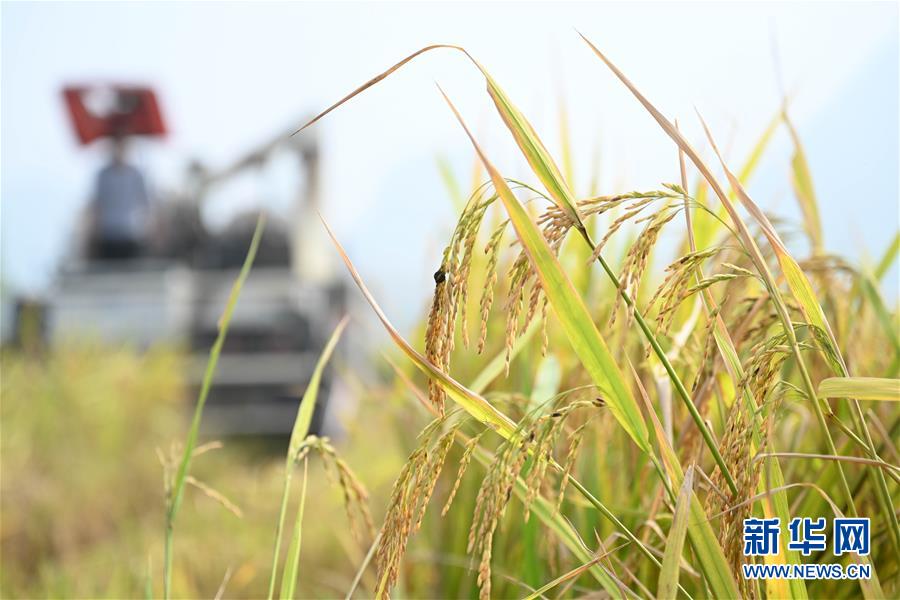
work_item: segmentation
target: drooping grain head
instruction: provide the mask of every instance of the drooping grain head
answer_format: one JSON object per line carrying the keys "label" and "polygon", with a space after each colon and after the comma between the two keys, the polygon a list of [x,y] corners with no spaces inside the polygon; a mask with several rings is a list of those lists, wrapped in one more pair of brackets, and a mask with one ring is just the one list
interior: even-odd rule
{"label": "drooping grain head", "polygon": [[387,597],[398,578],[400,565],[410,536],[421,526],[427,507],[448,454],[462,421],[458,421],[443,431],[448,419],[457,413],[451,412],[432,421],[419,435],[419,444],[409,456],[394,485],[375,557],[378,573],[378,597]]}
{"label": "drooping grain head", "polygon": [[309,435],[299,446],[294,458],[294,464],[299,464],[312,452],[318,453],[323,460],[326,472],[342,491],[345,509],[353,536],[360,545],[366,545],[375,536],[375,530],[372,518],[368,507],[368,493],[365,487],[350,467],[340,456],[328,438]]}

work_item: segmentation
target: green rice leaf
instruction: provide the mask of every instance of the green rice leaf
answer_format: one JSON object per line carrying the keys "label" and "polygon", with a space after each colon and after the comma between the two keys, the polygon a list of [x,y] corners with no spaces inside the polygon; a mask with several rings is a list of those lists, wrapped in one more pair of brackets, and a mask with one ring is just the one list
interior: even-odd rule
{"label": "green rice leaf", "polygon": [[[862,294],[869,303],[885,334],[891,343],[895,356],[894,362],[896,363],[900,357],[900,323],[898,323],[897,317],[889,312],[879,291],[878,285],[872,275],[866,272],[861,273],[858,281]],[[895,373],[888,373],[894,376]]]}
{"label": "green rice leaf", "polygon": [[739,180],[743,183],[747,184],[756,170],[776,131],[782,119],[782,112],[780,111],[774,115],[752,149],[738,175]]}
{"label": "green rice leaf", "polygon": [[302,523],[307,495],[308,475],[308,457],[303,460],[303,480],[300,498],[291,541],[286,559],[285,567],[282,579],[280,598],[283,600],[293,598],[295,591],[298,572],[302,535]]}
{"label": "green rice leaf", "polygon": [[692,465],[686,472],[683,483],[678,495],[673,523],[666,541],[662,566],[659,579],[657,598],[667,600],[674,600],[677,594],[680,566],[684,543],[686,537],[693,486],[694,469]]}
{"label": "green rice leaf", "polygon": [[541,182],[557,205],[568,213],[577,227],[583,227],[575,202],[569,187],[556,164],[530,124],[524,116],[512,103],[508,97],[481,65],[475,62],[486,78],[489,92],[500,115],[507,126],[534,173]]}
{"label": "green rice leaf", "polygon": [[325,367],[332,355],[349,320],[349,315],[342,318],[336,327],[319,357],[309,382],[301,400],[294,426],[291,435],[287,459],[289,464],[293,462],[293,456],[299,448],[300,444],[306,439],[317,401],[322,377]]}
{"label": "green rice leaf", "polygon": [[438,171],[451,199],[453,206],[457,213],[461,213],[465,209],[466,200],[462,190],[447,158],[443,156],[439,156],[436,160]]}
{"label": "green rice leaf", "polygon": [[562,378],[562,368],[560,362],[554,353],[549,353],[539,361],[536,369],[529,404],[528,403],[529,410],[542,406],[557,395]]}
{"label": "green rice leaf", "polygon": [[884,276],[895,261],[900,253],[900,233],[895,234],[895,235],[875,269],[874,274],[876,280],[880,281]]}

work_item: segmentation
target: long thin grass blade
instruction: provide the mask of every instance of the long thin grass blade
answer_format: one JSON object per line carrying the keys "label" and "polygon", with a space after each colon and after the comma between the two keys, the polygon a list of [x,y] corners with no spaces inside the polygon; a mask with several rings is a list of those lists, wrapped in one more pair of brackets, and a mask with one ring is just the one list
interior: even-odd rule
{"label": "long thin grass blade", "polygon": [[824,248],[821,221],[819,214],[818,205],[810,171],[806,155],[797,132],[789,118],[786,109],[783,114],[784,121],[794,145],[794,153],[791,160],[792,170],[792,182],[804,219],[804,226],[812,244],[813,254],[821,254]]}
{"label": "long thin grass blade", "polygon": [[688,522],[693,486],[694,469],[691,465],[685,474],[684,480],[678,495],[673,523],[666,541],[664,556],[658,584],[657,599],[674,600],[677,594],[681,558],[688,527]]}
{"label": "long thin grass blade", "polygon": [[299,133],[325,117],[325,116],[367,89],[375,85],[417,57],[429,51],[441,48],[446,48],[461,51],[465,53],[465,50],[457,46],[441,44],[437,44],[424,47],[406,57],[386,70],[367,81],[346,95],[310,120],[298,129],[292,135]]}
{"label": "long thin grass blade", "polygon": [[526,597],[524,600],[534,600],[541,597],[548,591],[567,581],[577,578],[611,553],[625,546],[627,544],[622,544],[609,551],[595,557],[590,561],[575,568],[563,574],[537,589]]}
{"label": "long thin grass blade", "polygon": [[772,117],[767,126],[751,150],[738,174],[740,181],[747,184],[756,170],[782,120],[782,112],[780,111]]}
{"label": "long thin grass blade", "polygon": [[375,537],[355,576],[345,597],[345,600],[350,600],[358,587],[366,570],[374,557],[382,536],[382,532],[380,530]]}
{"label": "long thin grass blade", "polygon": [[174,479],[166,517],[165,557],[164,568],[164,597],[168,599],[171,593],[171,574],[173,555],[174,522],[181,504],[192,458],[198,435],[204,407],[214,378],[218,361],[239,296],[254,261],[265,225],[265,217],[263,214],[258,220],[248,251],[241,269],[234,283],[229,297],[219,322],[219,330],[215,341],[211,349],[194,413],[185,445],[184,452]]}
{"label": "long thin grass blade", "polygon": [[436,160],[437,167],[444,185],[448,192],[454,208],[457,213],[461,213],[464,209],[466,204],[466,199],[455,175],[447,158],[443,156],[438,156]]}
{"label": "long thin grass blade", "polygon": [[897,233],[892,240],[876,267],[874,273],[876,280],[880,281],[890,268],[900,254],[900,233]]}
{"label": "long thin grass blade", "polygon": [[571,129],[570,127],[568,110],[564,98],[564,93],[560,89],[559,96],[558,121],[560,150],[561,154],[562,171],[564,178],[568,183],[569,189],[573,189],[575,180],[574,165],[572,154]]}
{"label": "long thin grass blade", "polygon": [[226,570],[221,581],[213,600],[219,600],[223,597],[227,587],[232,575],[232,568],[230,565]]}
{"label": "long thin grass blade", "polygon": [[500,115],[510,131],[532,170],[547,190],[555,203],[561,208],[565,210],[578,228],[583,228],[573,195],[561,172],[531,125],[484,68],[476,62],[488,82],[488,91],[496,106]]}
{"label": "long thin grass blade", "polygon": [[881,461],[852,456],[830,455],[825,454],[809,453],[777,452],[779,453],[768,453],[757,455],[758,461],[770,457],[813,459],[835,461],[875,466],[888,471],[900,472],[900,467]]}
{"label": "long thin grass blade", "polygon": [[869,400],[895,402],[900,402],[900,379],[865,377],[834,377],[821,380],[818,390],[820,397],[827,398],[855,398],[861,400]]}
{"label": "long thin grass blade", "polygon": [[285,567],[282,579],[280,598],[284,600],[293,598],[297,579],[302,538],[302,523],[307,495],[308,475],[308,456],[303,460],[303,480],[297,513],[291,541],[285,563]]}
{"label": "long thin grass blade", "polygon": [[153,589],[152,558],[152,555],[148,555],[147,570],[144,589],[144,594],[145,600],[151,600],[154,598]]}
{"label": "long thin grass blade", "polygon": [[306,439],[317,401],[323,373],[349,321],[349,315],[343,317],[336,327],[323,350],[317,362],[301,401],[291,436],[287,461],[293,462],[292,452],[296,452],[302,442]]}

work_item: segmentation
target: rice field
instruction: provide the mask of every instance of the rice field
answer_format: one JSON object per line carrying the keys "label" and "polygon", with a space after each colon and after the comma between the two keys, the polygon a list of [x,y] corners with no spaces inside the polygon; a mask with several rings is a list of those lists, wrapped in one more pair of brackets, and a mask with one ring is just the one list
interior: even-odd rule
{"label": "rice field", "polygon": [[[459,214],[434,275],[434,296],[414,336],[403,338],[366,284],[378,273],[359,274],[336,233],[324,222],[340,258],[394,344],[370,358],[380,377],[371,382],[329,359],[340,338],[351,344],[355,320],[343,321],[322,353],[317,373],[331,367],[357,393],[360,409],[341,441],[307,435],[319,378],[308,386],[283,460],[259,461],[259,447],[202,440],[199,432],[204,402],[242,280],[253,266],[255,241],[225,312],[194,418],[184,425],[173,349],[139,355],[93,348],[60,348],[41,361],[22,355],[3,355],[3,596],[546,598],[894,598],[900,596],[900,455],[900,344],[896,302],[882,297],[881,282],[898,257],[898,239],[872,264],[855,264],[828,252],[811,173],[785,103],[748,157],[725,161],[704,122],[708,142],[699,149],[587,38],[600,70],[610,70],[672,142],[672,159],[681,177],[644,190],[574,190],[569,163],[555,159],[543,141],[564,132],[536,132],[486,68],[460,47],[430,45],[351,92],[317,118],[339,119],[341,105],[431,52],[454,52],[481,72],[498,117],[521,152],[529,176],[513,180],[502,175],[448,95],[443,95],[484,176]],[[762,211],[745,188],[776,130],[786,130],[795,145],[789,172],[803,222],[790,223]],[[790,545],[787,525],[794,517],[835,518],[869,517],[872,550],[866,555],[815,550],[808,556]],[[746,564],[866,565],[871,577],[859,579],[746,579]],[[745,519],[779,519],[784,532],[766,556],[746,556]]]}

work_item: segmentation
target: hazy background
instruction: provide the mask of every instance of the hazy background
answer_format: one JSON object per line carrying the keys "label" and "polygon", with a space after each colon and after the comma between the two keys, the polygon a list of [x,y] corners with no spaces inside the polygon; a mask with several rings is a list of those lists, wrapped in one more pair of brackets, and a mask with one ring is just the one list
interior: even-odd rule
{"label": "hazy background", "polygon": [[[791,113],[807,149],[821,208],[827,248],[859,261],[881,253],[898,227],[898,12],[896,3],[611,4],[529,4],[181,3],[13,4],[2,4],[2,281],[12,292],[44,293],[69,245],[77,213],[84,205],[103,155],[97,148],[79,149],[69,128],[59,90],[64,83],[97,82],[145,83],[156,87],[171,132],[166,140],[140,142],[134,155],[157,191],[178,189],[190,158],[220,166],[323,107],[400,58],[428,43],[462,44],[490,70],[558,155],[558,113],[562,101],[567,106],[575,161],[576,190],[586,194],[595,149],[599,149],[601,192],[611,193],[678,180],[675,148],[640,106],[579,39],[576,29],[588,36],[617,63],[670,118],[677,117],[688,136],[706,151],[693,107],[701,111],[734,161],[739,164],[778,108],[782,85],[793,97]],[[437,167],[438,156],[446,158],[466,186],[474,164],[470,146],[434,86],[437,80],[458,105],[503,171],[511,177],[527,171],[485,94],[483,78],[459,55],[445,50],[422,58],[316,126],[323,146],[323,211],[395,320],[408,326],[420,315],[454,212]],[[212,225],[224,223],[238,209],[262,203],[277,211],[289,207],[297,177],[293,162],[274,162],[259,173],[243,176],[217,193],[205,213]],[[782,215],[799,219],[788,179],[790,142],[781,132],[749,189],[760,204]],[[896,270],[887,281],[888,302],[896,303]]]}

